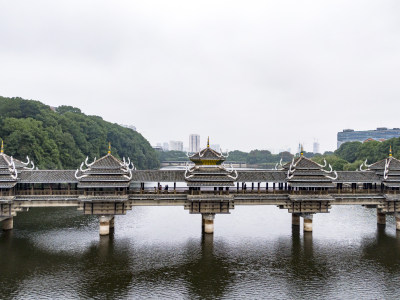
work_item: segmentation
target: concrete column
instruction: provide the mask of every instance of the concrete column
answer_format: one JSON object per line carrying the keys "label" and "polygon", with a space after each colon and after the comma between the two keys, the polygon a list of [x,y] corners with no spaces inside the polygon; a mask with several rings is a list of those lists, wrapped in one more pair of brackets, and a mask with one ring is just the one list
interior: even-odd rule
{"label": "concrete column", "polygon": [[109,235],[110,231],[110,223],[114,216],[101,216],[99,220],[100,222],[100,229],[99,231],[100,235]]}
{"label": "concrete column", "polygon": [[311,214],[304,214],[303,217],[303,226],[304,232],[312,232],[312,225],[313,215]]}
{"label": "concrete column", "polygon": [[395,213],[396,226],[396,230],[400,231],[400,213]]}
{"label": "concrete column", "polygon": [[297,214],[292,213],[292,226],[300,226],[300,216],[301,215]]}
{"label": "concrete column", "polygon": [[11,230],[13,229],[13,217],[12,217],[10,218],[9,218],[3,221],[3,225],[2,227],[4,231]]}
{"label": "concrete column", "polygon": [[386,224],[386,214],[384,213],[382,213],[377,210],[377,224],[384,225]]}
{"label": "concrete column", "polygon": [[213,234],[214,232],[214,222],[215,214],[202,214],[203,224],[202,222],[204,230],[202,231],[205,233]]}

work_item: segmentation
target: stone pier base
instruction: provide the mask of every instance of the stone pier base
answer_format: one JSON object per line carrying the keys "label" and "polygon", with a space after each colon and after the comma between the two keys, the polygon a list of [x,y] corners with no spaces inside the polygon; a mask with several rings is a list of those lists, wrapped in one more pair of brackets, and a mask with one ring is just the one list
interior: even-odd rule
{"label": "stone pier base", "polygon": [[385,225],[386,223],[386,214],[384,213],[380,213],[382,212],[377,211],[377,224],[381,225]]}
{"label": "stone pier base", "polygon": [[396,225],[396,230],[400,231],[400,213],[396,213],[395,215]]}
{"label": "stone pier base", "polygon": [[12,230],[13,228],[13,217],[9,218],[3,221],[2,227],[4,231]]}
{"label": "stone pier base", "polygon": [[113,228],[114,226],[114,216],[110,215],[111,216],[101,216],[99,220],[100,224],[100,227],[99,231],[100,235],[109,235],[110,233],[110,228]]}
{"label": "stone pier base", "polygon": [[202,214],[202,230],[204,233],[213,234],[214,232],[214,222],[215,214]]}
{"label": "stone pier base", "polygon": [[298,214],[292,214],[292,226],[300,226],[300,215]]}
{"label": "stone pier base", "polygon": [[303,228],[304,232],[312,232],[313,230],[312,222],[313,220],[313,215],[311,214],[305,214],[301,217],[303,217]]}

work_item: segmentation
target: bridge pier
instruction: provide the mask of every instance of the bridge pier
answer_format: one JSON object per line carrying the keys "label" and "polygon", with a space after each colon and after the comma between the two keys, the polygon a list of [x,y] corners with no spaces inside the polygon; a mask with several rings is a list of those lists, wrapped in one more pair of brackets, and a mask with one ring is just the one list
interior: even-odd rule
{"label": "bridge pier", "polygon": [[313,230],[312,222],[313,220],[313,215],[311,214],[304,214],[302,215],[303,219],[303,228],[304,232],[312,232]]}
{"label": "bridge pier", "polygon": [[396,226],[396,230],[400,231],[400,213],[395,213]]}
{"label": "bridge pier", "polygon": [[202,214],[202,232],[210,234],[213,234],[214,232],[214,222],[215,214],[211,213],[207,214]]}
{"label": "bridge pier", "polygon": [[13,217],[6,219],[3,221],[2,227],[4,231],[12,230],[13,228]]}
{"label": "bridge pier", "polygon": [[385,213],[381,213],[378,209],[377,211],[377,224],[382,225],[386,225],[386,215]]}
{"label": "bridge pier", "polygon": [[112,215],[108,215],[106,216],[102,216],[99,218],[100,228],[99,226],[99,231],[100,235],[109,235],[110,231],[110,228],[114,228],[114,216]]}
{"label": "bridge pier", "polygon": [[292,226],[300,226],[300,215],[298,214],[292,213]]}

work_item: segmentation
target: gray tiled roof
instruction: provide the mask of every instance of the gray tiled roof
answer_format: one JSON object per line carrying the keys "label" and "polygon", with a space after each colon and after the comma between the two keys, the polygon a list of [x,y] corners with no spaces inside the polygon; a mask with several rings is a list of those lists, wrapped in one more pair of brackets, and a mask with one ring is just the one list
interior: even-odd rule
{"label": "gray tiled roof", "polygon": [[338,177],[335,181],[335,182],[342,183],[346,182],[349,183],[375,183],[380,182],[379,176],[376,175],[375,172],[371,171],[337,171]]}
{"label": "gray tiled roof", "polygon": [[286,173],[288,173],[284,171],[268,170],[238,170],[238,177],[236,181],[241,182],[284,182],[286,178]]}
{"label": "gray tiled roof", "polygon": [[73,170],[23,170],[19,175],[18,182],[21,183],[76,183],[79,181],[74,177],[75,171]]}
{"label": "gray tiled roof", "polygon": [[88,164],[87,169],[83,169],[83,171],[78,171],[77,177],[79,182],[78,187],[81,188],[95,188],[99,187],[104,188],[108,187],[112,188],[121,187],[125,187],[129,186],[130,182],[130,172],[127,165],[110,154],[108,154],[99,159],[94,161],[92,164]]}
{"label": "gray tiled roof", "polygon": [[208,147],[204,149],[197,153],[196,153],[189,157],[190,160],[196,163],[202,160],[212,160],[216,161],[221,162],[225,160],[225,157],[220,153]]}

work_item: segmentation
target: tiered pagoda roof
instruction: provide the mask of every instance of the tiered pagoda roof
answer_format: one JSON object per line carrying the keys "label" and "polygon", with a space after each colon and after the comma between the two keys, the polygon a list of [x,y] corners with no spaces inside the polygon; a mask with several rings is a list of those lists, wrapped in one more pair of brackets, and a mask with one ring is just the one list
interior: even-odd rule
{"label": "tiered pagoda roof", "polygon": [[400,187],[400,161],[392,156],[392,152],[390,147],[390,153],[388,158],[379,161],[371,165],[367,166],[369,170],[374,171],[380,178],[385,186],[390,187]]}
{"label": "tiered pagoda roof", "polygon": [[[92,163],[88,163],[88,158],[81,164],[80,169],[76,169],[75,176],[78,181],[78,188],[127,188],[129,185],[132,178],[132,174],[133,165],[130,161],[126,162],[124,157],[123,161],[122,161],[113,156],[109,150],[107,155],[97,160],[95,159]],[[86,165],[86,169],[82,168]],[[131,164],[132,168],[129,168]]]}
{"label": "tiered pagoda roof", "polygon": [[335,170],[334,172],[329,164],[330,169],[329,171],[325,170],[326,164],[325,160],[325,165],[321,165],[305,157],[301,153],[301,156],[297,158],[292,160],[292,162],[287,169],[287,181],[291,187],[302,188],[328,188],[335,187],[333,181],[337,179],[337,174]]}
{"label": "tiered pagoda roof", "polygon": [[186,181],[188,186],[191,187],[212,186],[217,187],[226,187],[233,186],[237,178],[237,171],[232,168],[229,170],[224,167],[222,163],[226,158],[223,154],[214,150],[209,147],[209,140],[206,148],[188,158],[196,165],[190,168],[188,166],[184,175]]}
{"label": "tiered pagoda roof", "polygon": [[[6,189],[14,187],[17,183],[18,177],[18,173],[25,169],[30,170],[34,168],[33,162],[30,162],[29,157],[27,157],[27,162],[25,163],[19,160],[15,159],[11,156],[6,155],[4,152],[3,140],[1,144],[0,157],[0,188]],[[26,167],[31,163],[32,167],[30,168]]]}

